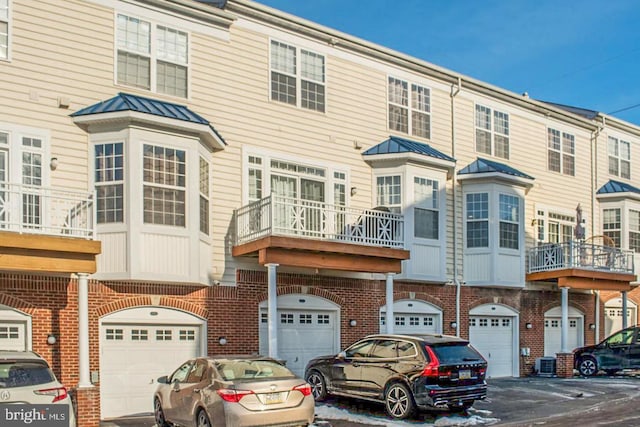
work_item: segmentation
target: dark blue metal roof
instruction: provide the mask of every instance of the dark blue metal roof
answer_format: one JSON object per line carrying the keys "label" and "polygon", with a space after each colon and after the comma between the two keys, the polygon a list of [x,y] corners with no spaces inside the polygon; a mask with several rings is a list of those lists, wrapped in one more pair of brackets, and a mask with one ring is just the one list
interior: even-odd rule
{"label": "dark blue metal roof", "polygon": [[596,194],[606,194],[623,193],[627,192],[640,194],[640,189],[626,183],[621,182],[612,180],[610,180],[605,184],[598,190]]}
{"label": "dark blue metal roof", "polygon": [[397,137],[391,136],[390,138],[370,148],[363,153],[363,156],[370,155],[396,154],[403,153],[415,153],[443,160],[454,162],[457,161],[452,157],[447,155],[437,150],[426,144]]}
{"label": "dark blue metal roof", "polygon": [[541,102],[572,113],[586,118],[592,120],[598,116],[599,112],[597,111],[587,109],[578,107],[571,106],[555,103],[544,101],[539,101]]}
{"label": "dark blue metal roof", "polygon": [[534,180],[535,178],[505,164],[481,158],[478,159],[459,171],[457,175],[489,173],[500,173],[522,178]]}
{"label": "dark blue metal roof", "polygon": [[225,145],[226,143],[222,137],[213,127],[210,122],[191,110],[187,106],[149,98],[124,93],[120,93],[112,98],[81,109],[71,114],[72,117],[123,111],[132,111],[149,114],[172,119],[175,119],[208,126]]}

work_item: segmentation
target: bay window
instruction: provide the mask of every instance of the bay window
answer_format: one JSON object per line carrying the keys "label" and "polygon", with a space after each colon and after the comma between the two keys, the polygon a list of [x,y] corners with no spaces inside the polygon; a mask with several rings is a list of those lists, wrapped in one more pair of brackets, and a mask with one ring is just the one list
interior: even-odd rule
{"label": "bay window", "polygon": [[144,223],[151,224],[185,227],[185,197],[186,175],[186,158],[185,151],[159,146],[144,144],[143,151],[143,182],[144,201],[143,205]]}

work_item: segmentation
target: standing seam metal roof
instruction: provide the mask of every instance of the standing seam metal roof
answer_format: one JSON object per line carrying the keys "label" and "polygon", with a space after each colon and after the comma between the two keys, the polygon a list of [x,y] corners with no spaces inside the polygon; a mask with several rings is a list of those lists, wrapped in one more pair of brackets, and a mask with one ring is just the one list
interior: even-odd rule
{"label": "standing seam metal roof", "polygon": [[438,159],[454,162],[457,161],[452,157],[447,155],[437,150],[426,144],[402,138],[391,136],[390,138],[370,148],[363,153],[362,156],[373,155],[393,154],[406,153],[415,153]]}
{"label": "standing seam metal roof", "polygon": [[535,179],[535,178],[516,169],[505,164],[478,157],[477,160],[473,162],[458,172],[458,175],[489,173],[500,173],[527,179]]}
{"label": "standing seam metal roof", "polygon": [[613,180],[610,180],[605,184],[598,190],[596,194],[609,194],[629,192],[634,193],[640,194],[640,189],[637,188],[629,184]]}

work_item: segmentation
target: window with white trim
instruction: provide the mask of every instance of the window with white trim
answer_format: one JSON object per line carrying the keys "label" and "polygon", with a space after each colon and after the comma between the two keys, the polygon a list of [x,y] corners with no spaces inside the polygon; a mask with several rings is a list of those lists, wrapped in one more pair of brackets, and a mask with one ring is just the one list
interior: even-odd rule
{"label": "window with white trim", "polygon": [[402,200],[401,193],[402,195],[401,175],[392,175],[390,176],[378,176],[376,179],[376,206],[383,206],[388,208],[390,212],[400,214],[402,209]]}
{"label": "window with white trim", "polygon": [[117,83],[140,88],[160,93],[186,98],[188,87],[188,34],[178,30],[118,13],[117,20]]}
{"label": "window with white trim", "polygon": [[199,183],[200,195],[199,214],[200,232],[209,235],[209,200],[210,196],[209,185],[209,163],[201,156],[199,159]]}
{"label": "window with white trim", "polygon": [[571,176],[575,176],[575,136],[573,135],[556,129],[548,128],[548,169],[551,171],[560,173]]}
{"label": "window with white trim", "polygon": [[484,153],[509,160],[510,149],[509,148],[509,114],[501,112],[476,103],[475,110],[476,146],[476,152]]}
{"label": "window with white trim", "polygon": [[608,237],[611,238],[614,243],[615,247],[621,247],[621,208],[611,208],[609,209],[603,209],[603,234]]}
{"label": "window with white trim", "polygon": [[520,199],[516,196],[504,194],[499,194],[499,214],[500,218],[499,225],[499,245],[501,248],[514,249],[519,249],[520,212]]}
{"label": "window with white trim", "polygon": [[431,123],[430,94],[430,89],[423,86],[390,76],[388,78],[388,125],[390,130],[392,130],[425,138],[430,138]]}
{"label": "window with white trim", "polygon": [[439,182],[436,180],[415,176],[414,181],[414,236],[420,238],[432,239],[436,240],[439,239],[439,205],[438,201],[439,187]]}
{"label": "window with white trim", "polygon": [[466,244],[467,248],[485,248],[489,246],[489,193],[469,193],[466,197]]}
{"label": "window with white trim", "polygon": [[325,56],[281,42],[272,40],[270,45],[271,95],[272,100],[289,104],[314,111],[325,112]]}
{"label": "window with white trim", "polygon": [[640,253],[640,211],[631,209],[628,212],[629,222],[628,226],[629,230],[629,249],[635,251],[636,253]]}
{"label": "window with white trim", "polygon": [[124,184],[124,155],[122,142],[108,143],[96,144],[94,147],[96,203],[97,224],[114,223],[122,223],[124,220],[124,196],[123,192]]}
{"label": "window with white trim", "polygon": [[576,224],[576,217],[573,215],[566,214],[550,210],[537,209],[536,222],[538,233],[537,239],[539,243],[562,243],[571,241],[574,237],[574,228]]}
{"label": "window with white trim", "polygon": [[611,136],[608,139],[608,152],[609,174],[612,175],[627,179],[631,179],[630,174],[631,161],[630,160],[630,143]]}
{"label": "window with white trim", "polygon": [[144,198],[144,223],[182,227],[186,227],[185,214],[186,157],[185,151],[166,147],[143,144],[143,178],[144,184],[143,188]]}
{"label": "window with white trim", "polygon": [[0,59],[8,59],[9,53],[9,0],[0,0]]}

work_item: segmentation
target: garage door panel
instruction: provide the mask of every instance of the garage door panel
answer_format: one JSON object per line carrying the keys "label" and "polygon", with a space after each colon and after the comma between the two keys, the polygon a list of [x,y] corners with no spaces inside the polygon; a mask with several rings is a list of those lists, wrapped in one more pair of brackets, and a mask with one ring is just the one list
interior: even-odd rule
{"label": "garage door panel", "polygon": [[471,343],[483,356],[488,361],[487,377],[493,378],[502,377],[513,376],[513,366],[514,362],[513,355],[514,323],[513,318],[507,317],[471,316],[470,321],[469,334]]}
{"label": "garage door panel", "polygon": [[[561,318],[553,317],[545,317],[545,329],[544,334],[545,338],[544,347],[544,356],[556,357],[556,354],[561,352]],[[569,325],[567,339],[567,350],[570,351],[580,346],[582,341],[580,337],[582,333],[582,329],[581,325],[583,322],[582,318],[574,317],[568,317]]]}
{"label": "garage door panel", "polygon": [[27,351],[26,323],[7,322],[0,322],[0,350]]}
{"label": "garage door panel", "polygon": [[[394,313],[394,333],[399,334],[423,334],[438,333],[438,327],[440,323],[440,316],[436,314],[429,314],[403,313]],[[381,316],[380,331],[385,334],[386,331],[386,313],[382,312]]]}

